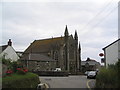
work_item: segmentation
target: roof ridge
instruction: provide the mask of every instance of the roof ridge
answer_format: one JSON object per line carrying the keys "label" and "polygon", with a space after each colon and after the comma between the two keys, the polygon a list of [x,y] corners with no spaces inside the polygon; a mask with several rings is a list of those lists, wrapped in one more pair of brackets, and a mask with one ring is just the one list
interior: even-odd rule
{"label": "roof ridge", "polygon": [[9,46],[7,45],[3,45],[1,46],[0,47]]}
{"label": "roof ridge", "polygon": [[101,49],[104,50],[108,47],[120,40],[120,38],[118,38],[118,39],[114,41],[108,45]]}
{"label": "roof ridge", "polygon": [[42,39],[34,40],[37,41],[48,40],[60,38],[65,38],[63,36],[61,37],[56,37],[52,38],[54,37],[50,38]]}

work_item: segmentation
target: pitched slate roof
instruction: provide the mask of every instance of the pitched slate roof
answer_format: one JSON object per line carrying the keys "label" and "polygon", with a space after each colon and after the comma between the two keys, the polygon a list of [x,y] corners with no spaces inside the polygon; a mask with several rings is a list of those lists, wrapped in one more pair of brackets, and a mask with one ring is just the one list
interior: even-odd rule
{"label": "pitched slate roof", "polygon": [[100,65],[100,63],[96,61],[91,59],[92,60],[86,61],[88,60],[84,61],[81,61],[81,65],[83,65],[83,66],[87,63],[89,63],[89,65],[97,65],[95,64],[99,65],[98,64]]}
{"label": "pitched slate roof", "polygon": [[4,46],[0,46],[0,53],[1,53],[9,46],[7,45],[2,45]]}
{"label": "pitched slate roof", "polygon": [[31,44],[25,51],[24,53],[31,53],[29,52],[37,53],[41,53],[49,51],[52,46],[54,49],[55,45],[59,45],[63,43],[61,42],[65,41],[63,39],[65,38],[61,37],[56,37],[58,38],[53,38],[40,40],[36,40],[32,43]]}
{"label": "pitched slate roof", "polygon": [[41,54],[32,53],[30,54],[25,55],[22,59],[21,57],[21,60],[31,60],[44,61],[57,61],[45,55]]}
{"label": "pitched slate roof", "polygon": [[94,65],[98,64],[98,62],[90,61],[85,62],[87,61],[81,61],[81,65],[83,65],[83,66],[87,63],[89,63],[89,65]]}
{"label": "pitched slate roof", "polygon": [[120,40],[120,37],[119,39],[108,45],[101,50],[104,50],[108,47],[117,42]]}

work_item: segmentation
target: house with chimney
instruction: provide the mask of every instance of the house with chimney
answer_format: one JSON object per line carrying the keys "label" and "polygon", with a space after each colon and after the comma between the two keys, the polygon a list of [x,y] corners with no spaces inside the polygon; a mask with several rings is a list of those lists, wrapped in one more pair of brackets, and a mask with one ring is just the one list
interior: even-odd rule
{"label": "house with chimney", "polygon": [[88,57],[86,61],[81,61],[81,70],[82,72],[89,71],[94,71],[99,70],[101,66],[100,63],[93,59],[89,58]]}
{"label": "house with chimney", "polygon": [[19,57],[16,52],[12,46],[12,42],[10,38],[7,45],[4,45],[0,46],[0,58],[8,59],[12,61],[16,61],[20,58]]}

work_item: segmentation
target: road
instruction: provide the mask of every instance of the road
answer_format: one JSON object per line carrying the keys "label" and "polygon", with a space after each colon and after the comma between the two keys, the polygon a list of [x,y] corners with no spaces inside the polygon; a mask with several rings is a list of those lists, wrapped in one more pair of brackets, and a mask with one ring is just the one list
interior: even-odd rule
{"label": "road", "polygon": [[62,77],[48,77],[40,76],[40,79],[42,83],[44,83],[49,84],[47,85],[51,88],[87,88],[87,89],[91,87],[93,88],[95,84],[95,80],[93,79],[87,79],[87,77],[83,75],[78,75],[80,76],[75,75],[77,76]]}

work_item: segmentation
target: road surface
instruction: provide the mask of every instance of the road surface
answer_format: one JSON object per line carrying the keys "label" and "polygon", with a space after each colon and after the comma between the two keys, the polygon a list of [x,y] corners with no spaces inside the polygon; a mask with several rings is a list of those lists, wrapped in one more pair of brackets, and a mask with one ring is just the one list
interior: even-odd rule
{"label": "road surface", "polygon": [[75,76],[63,77],[48,77],[40,76],[40,79],[42,83],[46,83],[49,87],[50,88],[87,88],[87,89],[92,87],[93,88],[95,84],[95,80],[93,79],[87,79],[87,77],[83,75],[78,75],[80,76],[76,75]]}

